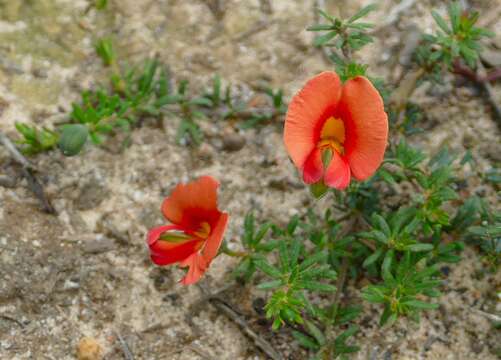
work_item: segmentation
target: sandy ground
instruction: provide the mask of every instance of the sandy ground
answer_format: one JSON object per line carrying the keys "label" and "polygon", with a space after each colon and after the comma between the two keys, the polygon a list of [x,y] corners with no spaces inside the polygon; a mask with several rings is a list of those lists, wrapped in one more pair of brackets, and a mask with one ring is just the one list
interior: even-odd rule
{"label": "sandy ground", "polygon": [[[165,129],[147,125],[133,132],[131,146],[122,153],[88,146],[80,157],[65,158],[58,151],[32,158],[58,215],[44,215],[5,150],[0,147],[0,172],[18,179],[14,188],[0,187],[0,359],[74,359],[79,339],[88,336],[98,340],[106,359],[124,359],[119,337],[126,341],[135,359],[265,359],[237,326],[207,304],[196,312],[192,306],[201,295],[198,287],[182,287],[177,283],[183,272],[175,267],[157,268],[151,264],[144,241],[147,228],[163,223],[158,206],[175,184],[208,173],[221,181],[221,207],[233,216],[226,237],[231,247],[238,248],[243,216],[252,208],[259,218],[284,223],[291,215],[304,213],[311,200],[283,149],[279,124],[241,133],[246,143],[243,149],[232,153],[221,149],[225,134],[235,131],[231,125],[212,118],[202,124],[208,140],[198,149],[179,147],[174,140],[177,118],[165,118]],[[312,35],[303,30],[314,21],[311,1],[271,0],[272,12],[258,0],[225,0],[225,14],[217,20],[203,1],[115,1],[110,12],[83,14],[88,4],[82,0],[39,0],[31,3],[20,0],[0,0],[0,129],[15,137],[14,121],[26,121],[49,126],[67,112],[81,90],[97,85],[107,76],[93,50],[94,39],[104,35],[113,37],[122,57],[132,62],[155,55],[170,66],[177,78],[188,78],[194,88],[201,88],[216,73],[244,93],[263,82],[284,89],[288,99],[308,77],[327,67],[318,51],[311,47]],[[471,310],[500,311],[501,276],[486,272],[478,252],[468,247],[460,264],[444,268],[444,293],[437,311],[426,313],[418,325],[402,319],[391,329],[380,329],[377,324],[381,309],[368,306],[359,321],[361,328],[356,340],[362,348],[354,359],[497,359],[501,350],[501,335],[486,318]],[[412,140],[430,152],[446,145],[460,153],[469,148],[478,160],[478,168],[464,170],[469,192],[484,196],[497,206],[495,190],[479,181],[476,173],[500,165],[500,133],[476,89],[457,85],[438,89],[421,88],[413,100],[426,109],[425,133]],[[419,1],[396,25],[379,34],[376,43],[361,53],[372,73],[385,78],[392,77],[391,59],[404,30],[413,22],[426,31],[432,27],[429,8],[442,6],[435,1]],[[265,294],[244,287],[229,292],[229,299],[255,329],[289,359],[307,359],[306,355],[285,331],[273,334],[258,305]],[[204,283],[216,290],[227,284],[234,260],[221,257],[214,261]],[[383,0],[370,20],[381,21],[394,2]],[[501,9],[500,1],[476,1],[482,10],[492,13]],[[368,1],[345,1],[342,12],[349,14]],[[355,284],[350,284],[344,300],[359,302]]]}

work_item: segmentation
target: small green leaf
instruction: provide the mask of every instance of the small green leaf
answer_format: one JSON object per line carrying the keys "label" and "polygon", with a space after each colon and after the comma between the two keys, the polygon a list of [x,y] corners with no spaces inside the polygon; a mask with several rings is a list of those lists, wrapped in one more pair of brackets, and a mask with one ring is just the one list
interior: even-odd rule
{"label": "small green leaf", "polygon": [[95,6],[97,10],[103,10],[107,7],[108,1],[109,0],[95,0]]}
{"label": "small green leaf", "polygon": [[314,25],[309,27],[308,26],[306,30],[309,31],[325,31],[334,30],[333,25],[325,24],[317,24],[319,25]]}
{"label": "small green leaf", "polygon": [[310,185],[310,193],[317,199],[319,199],[326,195],[329,189],[322,180],[318,182]]}
{"label": "small green leaf", "polygon": [[381,256],[383,252],[383,249],[381,248],[379,249],[377,249],[373,254],[366,258],[366,259],[363,264],[363,267],[366,268],[368,267],[377,261]]}
{"label": "small green leaf", "polygon": [[391,267],[393,262],[394,254],[394,250],[392,249],[388,251],[387,251],[383,261],[382,268],[383,277],[384,276],[391,275],[390,270],[391,272]]}
{"label": "small green leaf", "polygon": [[283,285],[282,281],[280,280],[275,280],[273,281],[265,282],[258,285],[257,286],[258,289],[263,290],[268,290],[277,288]]}
{"label": "small green leaf", "polygon": [[323,333],[313,322],[306,320],[305,325],[307,329],[309,334],[310,334],[314,337],[318,344],[322,345],[325,344],[326,339]]}
{"label": "small green leaf", "polygon": [[364,17],[371,12],[377,9],[377,5],[375,4],[371,4],[366,6],[360,10],[348,20],[348,23],[352,23],[363,17]]}
{"label": "small green leaf", "polygon": [[320,36],[319,36],[315,39],[313,44],[317,47],[322,46],[326,44],[338,35],[336,31],[332,31]]}
{"label": "small green leaf", "polygon": [[304,288],[311,291],[326,292],[334,292],[336,291],[336,287],[334,285],[322,283],[315,281],[306,281],[302,283],[303,287]]}
{"label": "small green leaf", "polygon": [[449,6],[449,15],[452,26],[453,32],[456,33],[459,31],[460,25],[460,21],[461,9],[460,4],[456,2],[452,2]]}
{"label": "small green leaf", "polygon": [[431,14],[438,25],[446,34],[450,34],[452,33],[446,22],[436,11],[432,10]]}
{"label": "small green leaf", "polygon": [[385,296],[384,294],[379,287],[375,286],[369,286],[362,291],[362,298],[369,302],[374,303],[384,303],[385,301]]}
{"label": "small green leaf", "polygon": [[388,237],[392,236],[391,235],[391,231],[389,226],[385,219],[380,215],[376,213],[375,212],[372,216],[372,220],[374,225],[376,225],[378,229],[379,229]]}
{"label": "small green leaf", "polygon": [[269,264],[264,260],[259,260],[255,261],[256,266],[262,271],[268,275],[274,278],[280,278],[282,275],[280,271],[275,267]]}
{"label": "small green leaf", "polygon": [[116,57],[116,55],[113,47],[112,40],[108,38],[102,38],[104,39],[99,39],[96,44],[95,47],[96,52],[103,62],[105,66],[109,66],[115,61]]}
{"label": "small green leaf", "polygon": [[297,340],[300,345],[308,349],[314,350],[318,350],[319,346],[311,337],[307,336],[300,332],[293,329],[292,333],[293,337]]}
{"label": "small green leaf", "polygon": [[62,127],[61,136],[59,142],[59,146],[65,156],[73,156],[79,153],[85,144],[89,135],[88,129],[86,125],[80,124],[70,124]]}
{"label": "small green leaf", "polygon": [[408,251],[417,252],[430,251],[434,249],[434,246],[431,244],[419,243],[417,244],[413,244],[406,247]]}
{"label": "small green leaf", "polygon": [[210,99],[203,97],[199,97],[201,98],[195,98],[190,101],[190,104],[195,105],[205,106],[208,107],[212,107],[213,105],[212,101]]}

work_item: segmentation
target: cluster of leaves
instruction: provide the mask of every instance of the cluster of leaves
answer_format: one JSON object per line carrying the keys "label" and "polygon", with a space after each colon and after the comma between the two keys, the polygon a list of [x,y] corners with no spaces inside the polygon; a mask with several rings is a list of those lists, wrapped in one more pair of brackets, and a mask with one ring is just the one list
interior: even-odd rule
{"label": "cluster of leaves", "polygon": [[103,10],[107,8],[108,4],[108,0],[95,0],[95,1],[94,5],[97,10]]}
{"label": "cluster of leaves", "polygon": [[15,126],[18,132],[22,135],[22,139],[16,142],[20,145],[21,151],[29,155],[33,155],[42,152],[48,151],[53,149],[57,146],[59,139],[59,134],[49,129],[45,128],[38,129],[37,127],[28,125],[21,123],[16,123]]}
{"label": "cluster of leaves", "polygon": [[472,197],[465,202],[458,212],[458,213],[451,223],[451,228],[466,241],[476,245],[485,254],[484,258],[489,268],[493,271],[497,271],[501,263],[501,212],[497,209],[491,209],[483,199],[476,197]]}
{"label": "cluster of leaves", "polygon": [[479,17],[479,13],[475,11],[470,11],[464,10],[458,2],[451,2],[448,7],[448,12],[449,22],[436,12],[432,10],[432,15],[439,28],[435,34],[428,34],[424,36],[422,45],[417,48],[416,55],[416,59],[418,64],[425,69],[432,79],[440,81],[444,66],[451,71],[457,61],[462,60],[471,68],[476,68],[476,64],[479,58],[479,54],[481,50],[480,40],[486,37],[491,37],[495,35],[492,32],[484,28],[475,26]]}
{"label": "cluster of leaves", "polygon": [[373,24],[359,21],[361,19],[372,11],[376,9],[376,5],[372,4],[363,8],[347,20],[343,20],[332,16],[319,9],[318,11],[323,18],[329,22],[329,24],[320,24],[311,26],[306,29],[309,31],[322,32],[326,32],[326,33],[317,37],[314,42],[314,46],[331,46],[341,50],[348,50],[355,51],[360,49],[367,44],[373,41],[371,36],[366,33],[369,29],[373,28]]}
{"label": "cluster of leaves", "polygon": [[377,8],[376,5],[372,4],[363,8],[347,20],[343,20],[332,16],[319,9],[320,14],[329,24],[319,24],[308,27],[306,30],[316,32],[323,32],[323,34],[318,36],[314,41],[314,45],[318,47],[325,47],[338,49],[343,53],[344,57],[342,57],[335,52],[330,52],[329,57],[336,66],[336,70],[343,81],[358,75],[365,75],[367,66],[353,61],[351,58],[351,53],[360,49],[373,41],[372,36],[367,32],[375,26],[371,23],[358,21]]}
{"label": "cluster of leaves", "polygon": [[143,119],[158,118],[167,113],[179,118],[180,122],[176,137],[178,143],[199,145],[203,139],[203,134],[198,124],[199,119],[217,118],[222,120],[231,119],[242,120],[240,126],[244,129],[268,123],[283,115],[286,110],[282,91],[266,88],[262,91],[269,99],[269,107],[252,108],[232,94],[230,86],[223,88],[219,75],[214,77],[211,89],[203,91],[202,95],[195,95],[190,92],[188,80],[181,80],[175,89],[169,71],[156,59],[147,59],[142,66],[122,70],[118,64],[116,54],[111,39],[101,39],[96,44],[96,51],[105,66],[111,68],[110,86],[104,86],[95,90],[82,92],[80,103],[74,103],[68,122],[52,130],[19,123],[15,126],[23,138],[19,141],[25,153],[32,154],[52,150],[58,145],[65,156],[78,155],[89,139],[96,145],[102,144],[106,138],[121,132],[126,134],[123,146],[129,143],[131,129],[140,124]]}
{"label": "cluster of leaves", "polygon": [[[379,324],[391,324],[403,316],[418,321],[422,311],[435,309],[439,306],[431,300],[441,295],[441,265],[460,261],[460,254],[464,247],[462,234],[466,232],[480,240],[489,260],[499,259],[499,213],[483,222],[477,211],[478,201],[474,198],[461,202],[456,192],[458,179],[453,175],[455,169],[465,164],[447,151],[441,151],[431,158],[419,150],[402,141],[388,152],[385,164],[369,183],[355,183],[345,192],[333,192],[337,201],[321,218],[311,210],[304,218],[294,217],[284,228],[268,223],[258,226],[251,214],[247,216],[244,226],[243,245],[246,250],[236,273],[247,281],[252,281],[253,275],[261,280],[257,288],[271,292],[265,307],[267,317],[273,320],[273,329],[288,325],[292,328],[294,336],[302,346],[314,350],[319,356],[328,352],[334,357],[356,350],[356,346],[344,342],[357,331],[354,325],[349,325],[360,313],[360,307],[343,308],[340,304],[321,301],[327,295],[336,293],[337,279],[343,271],[343,260],[348,259],[347,278],[367,277],[371,283],[361,290],[362,299],[384,307]],[[406,184],[412,188],[409,199],[394,207],[385,202],[386,192],[380,189],[402,188]],[[335,219],[334,212],[343,214]],[[332,330],[335,325],[339,330]]]}
{"label": "cluster of leaves", "polygon": [[[348,338],[355,334],[358,328],[347,324],[360,314],[360,308],[356,307],[339,308],[334,315],[331,307],[315,303],[314,295],[335,293],[336,289],[334,283],[338,276],[333,264],[339,262],[340,248],[354,238],[346,238],[336,243],[329,242],[328,236],[339,237],[339,224],[332,219],[331,212],[327,212],[325,226],[329,228],[328,235],[318,229],[317,217],[310,213],[309,220],[303,221],[297,216],[292,218],[286,226],[282,227],[269,223],[256,226],[253,214],[248,214],[245,219],[242,241],[245,251],[240,263],[234,272],[236,276],[248,281],[259,271],[266,278],[257,285],[258,289],[272,292],[265,307],[266,317],[272,319],[272,329],[277,329],[287,324],[293,327],[293,334],[300,344],[321,354],[327,352],[334,356],[350,353],[359,349],[347,343]],[[331,340],[324,331],[328,323],[330,327],[335,324],[347,328]],[[317,246],[308,246],[306,238],[310,239],[310,245],[314,244]]]}

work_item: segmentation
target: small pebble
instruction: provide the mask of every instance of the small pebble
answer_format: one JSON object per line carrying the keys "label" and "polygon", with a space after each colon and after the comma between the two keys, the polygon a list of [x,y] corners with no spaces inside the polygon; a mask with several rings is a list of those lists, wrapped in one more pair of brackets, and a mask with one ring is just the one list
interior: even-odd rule
{"label": "small pebble", "polygon": [[0,175],[0,186],[7,188],[13,188],[15,187],[17,182],[16,179],[17,178],[7,176],[5,175]]}
{"label": "small pebble", "polygon": [[235,152],[240,150],[245,146],[246,140],[242,135],[235,133],[231,133],[233,134],[228,134],[224,135],[223,140],[223,150],[225,150],[229,152]]}
{"label": "small pebble", "polygon": [[207,143],[203,143],[199,146],[198,151],[198,156],[201,160],[205,160],[207,161],[212,160],[212,159],[214,156],[214,151],[212,147],[212,146]]}
{"label": "small pebble", "polygon": [[102,355],[102,350],[101,346],[96,339],[89,337],[85,337],[80,340],[77,346],[77,356],[78,360],[101,360],[102,358],[101,353]]}

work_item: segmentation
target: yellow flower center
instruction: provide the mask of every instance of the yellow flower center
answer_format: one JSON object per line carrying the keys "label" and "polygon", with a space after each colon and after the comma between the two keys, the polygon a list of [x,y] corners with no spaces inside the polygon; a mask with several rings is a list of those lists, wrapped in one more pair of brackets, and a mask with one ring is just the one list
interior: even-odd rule
{"label": "yellow flower center", "polygon": [[344,149],[343,145],[345,140],[345,128],[344,124],[342,120],[334,117],[329,117],[325,122],[321,130],[320,140],[317,146],[322,150],[330,150],[338,152],[340,154],[344,154]]}
{"label": "yellow flower center", "polygon": [[205,239],[208,237],[211,231],[211,227],[209,223],[207,222],[203,222],[200,224],[200,228],[193,234],[200,238]]}

